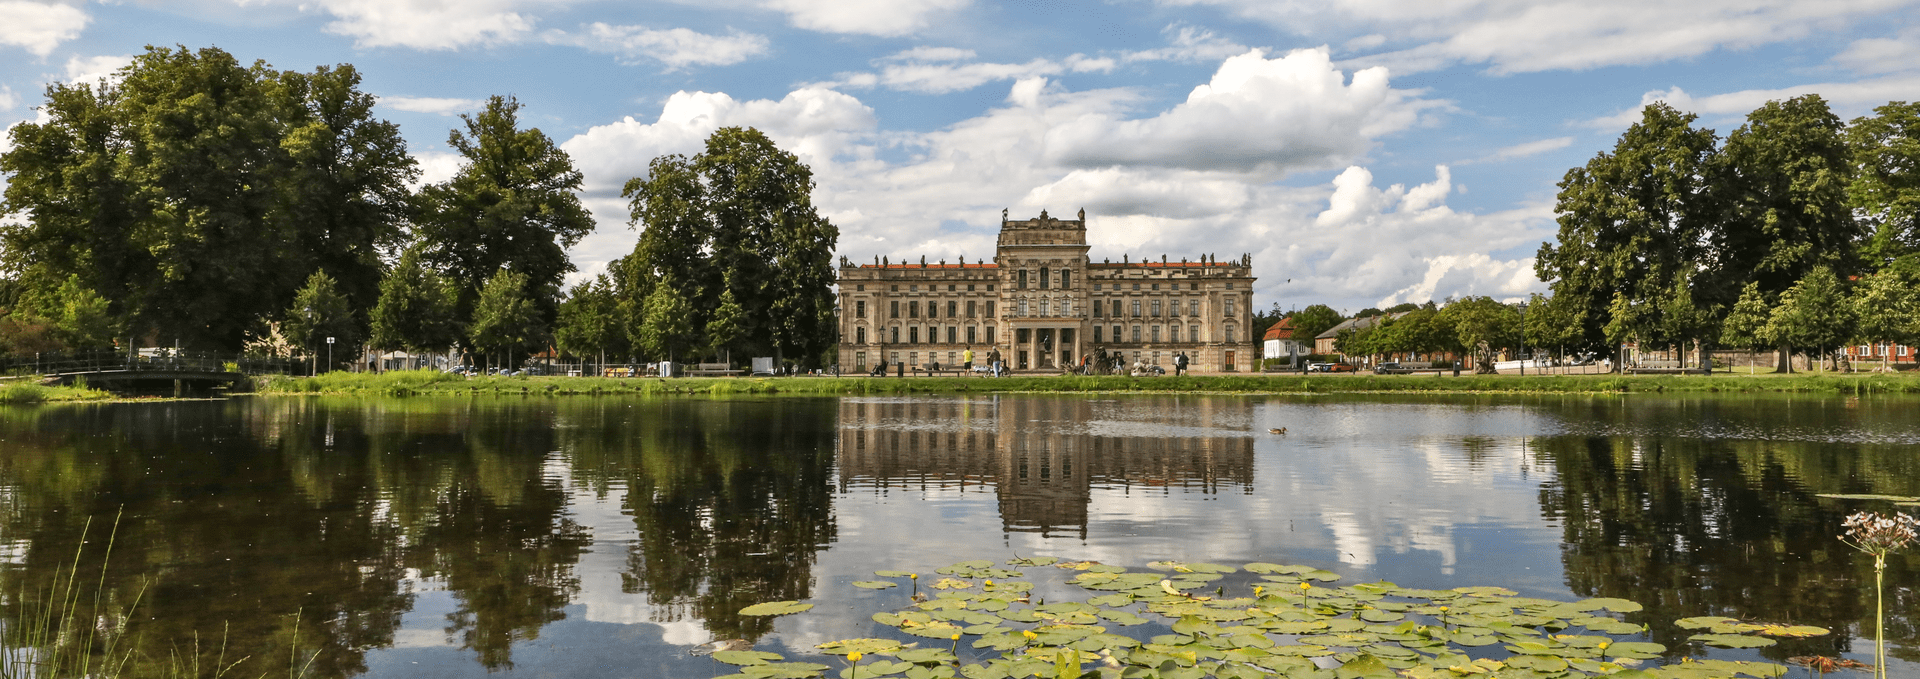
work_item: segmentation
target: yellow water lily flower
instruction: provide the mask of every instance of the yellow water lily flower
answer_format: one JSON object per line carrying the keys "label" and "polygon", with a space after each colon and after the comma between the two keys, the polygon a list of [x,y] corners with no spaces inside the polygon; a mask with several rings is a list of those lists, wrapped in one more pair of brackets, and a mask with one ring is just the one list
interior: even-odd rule
{"label": "yellow water lily flower", "polygon": [[853,662],[857,662],[861,660],[863,656],[861,652],[857,651],[853,651],[848,654],[848,660]]}

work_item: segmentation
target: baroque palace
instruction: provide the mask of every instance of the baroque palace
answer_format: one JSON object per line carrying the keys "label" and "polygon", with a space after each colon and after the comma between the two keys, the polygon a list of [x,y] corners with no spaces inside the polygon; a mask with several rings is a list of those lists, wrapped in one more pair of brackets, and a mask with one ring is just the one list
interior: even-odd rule
{"label": "baroque palace", "polygon": [[1174,354],[1187,354],[1191,369],[1207,372],[1253,371],[1257,329],[1249,327],[1253,283],[1250,256],[1224,262],[1205,256],[1197,260],[1089,261],[1084,209],[1075,220],[1052,218],[1043,210],[1036,219],[1009,220],[1004,210],[993,262],[894,262],[877,257],[872,265],[841,259],[838,277],[840,362],[865,372],[881,361],[918,367],[938,362],[943,368],[960,366],[964,350],[973,349],[977,366],[990,348],[998,348],[1009,370],[1056,373],[1102,351],[1123,356],[1128,364],[1141,363],[1171,368]]}

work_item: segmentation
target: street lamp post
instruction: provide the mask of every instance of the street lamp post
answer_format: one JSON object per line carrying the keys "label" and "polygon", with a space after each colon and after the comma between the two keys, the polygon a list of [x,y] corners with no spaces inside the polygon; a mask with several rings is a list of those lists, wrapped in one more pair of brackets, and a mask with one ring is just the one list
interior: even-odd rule
{"label": "street lamp post", "polygon": [[1527,302],[1523,301],[1518,304],[1522,323],[1521,330],[1520,375],[1525,376],[1525,365],[1527,361],[1527,356],[1525,335],[1526,331],[1525,318],[1525,314],[1528,306]]}
{"label": "street lamp post", "polygon": [[306,306],[304,311],[307,322],[306,342],[310,353],[310,376],[317,375],[317,355],[313,355],[311,352],[314,336],[314,331],[312,319],[313,313],[311,306]]}
{"label": "street lamp post", "polygon": [[330,336],[325,339],[328,346],[329,367],[333,366],[331,359],[331,349],[335,342],[335,337]]}

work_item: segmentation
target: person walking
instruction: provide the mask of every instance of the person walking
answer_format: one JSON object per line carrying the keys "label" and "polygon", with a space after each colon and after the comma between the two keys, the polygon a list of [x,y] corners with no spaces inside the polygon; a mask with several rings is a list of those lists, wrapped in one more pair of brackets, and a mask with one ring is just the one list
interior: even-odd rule
{"label": "person walking", "polygon": [[1187,364],[1187,358],[1184,352],[1178,352],[1174,358],[1175,373],[1177,377],[1183,375]]}

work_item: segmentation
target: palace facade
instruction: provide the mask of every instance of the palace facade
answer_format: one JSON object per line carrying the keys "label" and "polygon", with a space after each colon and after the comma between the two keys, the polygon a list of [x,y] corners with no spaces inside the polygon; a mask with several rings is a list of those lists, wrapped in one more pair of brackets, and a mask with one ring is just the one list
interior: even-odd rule
{"label": "palace facade", "polygon": [[1192,370],[1207,372],[1253,372],[1258,329],[1249,326],[1253,279],[1249,256],[1222,262],[1212,258],[1148,261],[1092,262],[1088,255],[1084,209],[1075,220],[1052,218],[1043,210],[1036,219],[1009,220],[1004,211],[994,261],[894,262],[877,256],[871,265],[842,258],[838,275],[840,364],[865,372],[883,360],[890,364],[958,366],[965,350],[971,348],[979,365],[990,348],[998,348],[1011,371],[1054,373],[1100,351],[1124,356],[1128,364],[1160,365],[1171,372],[1175,353],[1186,353]]}

